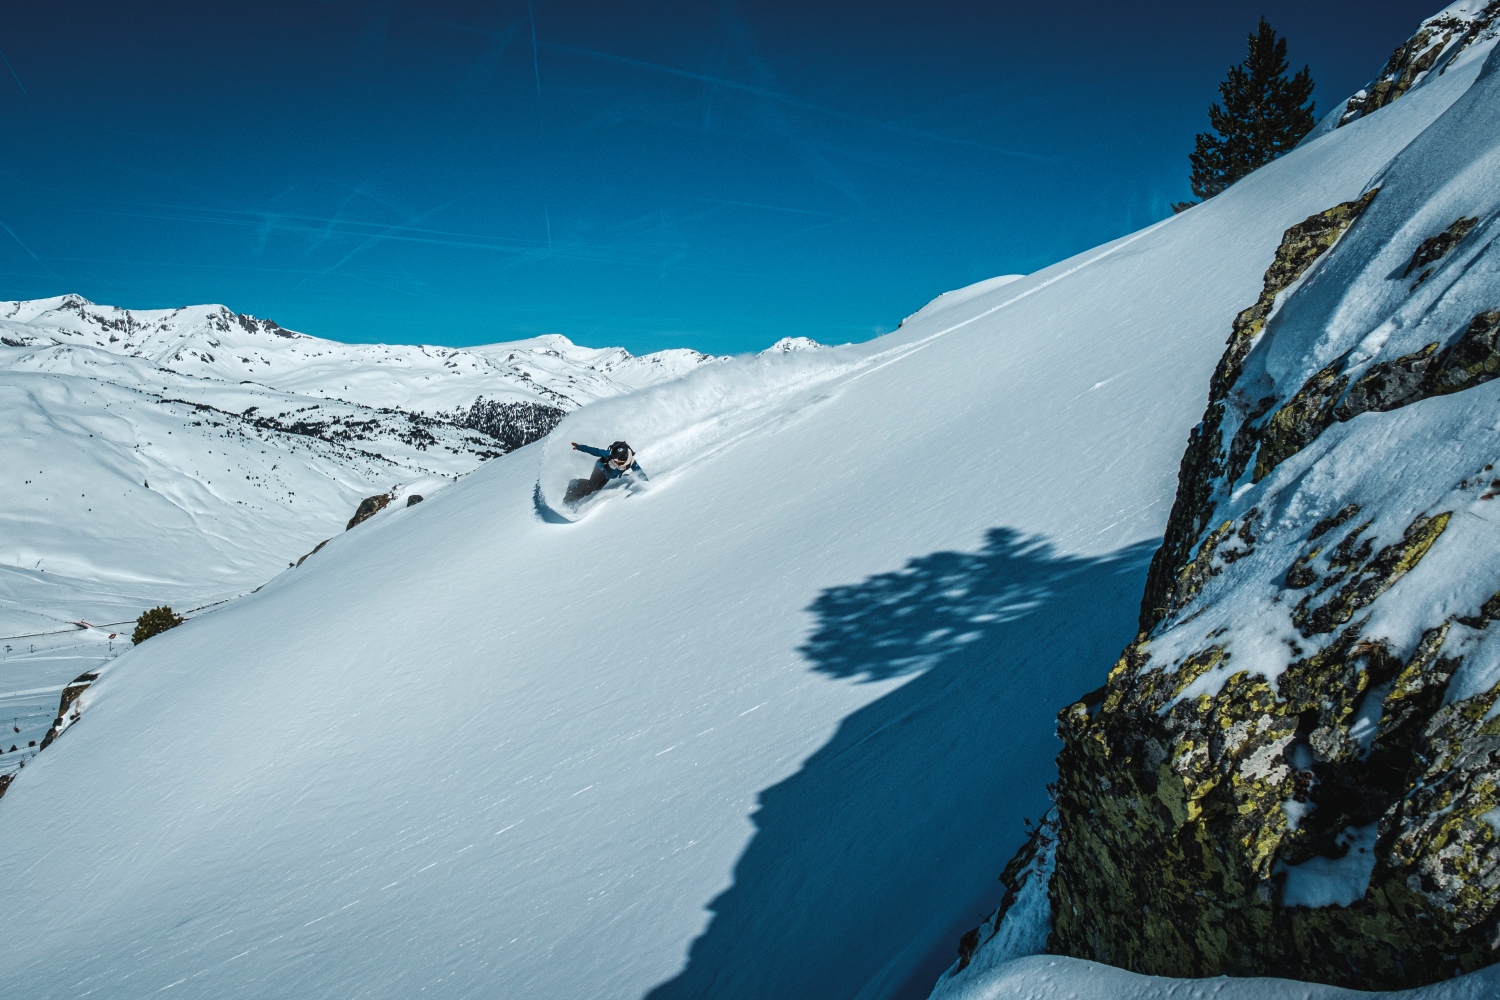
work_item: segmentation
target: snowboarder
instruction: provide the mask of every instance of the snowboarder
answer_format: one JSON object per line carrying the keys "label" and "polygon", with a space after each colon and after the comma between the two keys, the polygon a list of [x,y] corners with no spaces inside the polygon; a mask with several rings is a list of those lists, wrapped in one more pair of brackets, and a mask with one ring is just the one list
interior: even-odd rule
{"label": "snowboarder", "polygon": [[634,456],[634,452],[625,441],[616,441],[607,450],[571,442],[572,448],[597,457],[590,479],[571,479],[564,499],[566,503],[574,504],[604,487],[609,482],[632,472],[645,476]]}

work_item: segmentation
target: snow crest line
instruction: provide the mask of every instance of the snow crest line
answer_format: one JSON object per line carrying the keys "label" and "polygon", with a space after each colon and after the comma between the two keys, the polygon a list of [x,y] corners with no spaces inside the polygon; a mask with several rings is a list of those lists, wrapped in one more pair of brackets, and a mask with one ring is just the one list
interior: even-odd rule
{"label": "snow crest line", "polygon": [[644,495],[685,471],[759,433],[785,424],[806,412],[807,404],[827,397],[827,393],[809,396],[822,386],[851,384],[1072,275],[1125,248],[1172,221],[1173,216],[1144,229],[988,309],[912,342],[860,357],[855,348],[834,348],[779,357],[758,356],[700,368],[687,376],[634,393],[599,402],[570,413],[546,439],[537,489],[543,503],[558,512],[570,479],[588,476],[592,458],[572,451],[571,440],[602,446],[626,433],[652,480],[626,492]]}
{"label": "snow crest line", "polygon": [[1178,216],[1172,216],[1135,233],[1096,255],[1013,296],[1007,300],[969,318],[898,349],[893,357],[850,378],[848,382],[856,381],[879,370],[928,346],[936,340],[983,319],[1092,265],[1152,233],[1175,220]]}

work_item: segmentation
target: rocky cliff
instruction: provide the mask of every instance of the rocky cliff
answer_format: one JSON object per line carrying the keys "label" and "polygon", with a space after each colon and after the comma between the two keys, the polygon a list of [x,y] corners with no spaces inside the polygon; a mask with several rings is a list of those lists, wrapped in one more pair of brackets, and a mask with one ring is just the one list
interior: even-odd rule
{"label": "rocky cliff", "polygon": [[1500,257],[1494,242],[1500,231],[1500,71],[1491,55],[1474,85],[1355,200],[1333,206],[1286,231],[1257,300],[1234,319],[1203,420],[1190,437],[1164,542],[1151,567],[1136,640],[1126,649],[1101,690],[1062,711],[1050,950],[1164,976],[1279,975],[1372,989],[1420,985],[1484,966],[1500,958],[1500,630],[1500,470]]}

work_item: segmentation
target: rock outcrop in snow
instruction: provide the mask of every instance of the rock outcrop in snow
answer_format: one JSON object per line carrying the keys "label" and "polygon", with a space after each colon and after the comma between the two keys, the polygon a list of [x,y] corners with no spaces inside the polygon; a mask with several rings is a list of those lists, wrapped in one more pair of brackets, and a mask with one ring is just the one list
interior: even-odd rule
{"label": "rock outcrop in snow", "polygon": [[1461,0],[1422,23],[1415,35],[1396,49],[1378,76],[1368,85],[1346,101],[1333,117],[1334,127],[1340,127],[1371,113],[1400,98],[1432,72],[1444,73],[1448,63],[1476,41],[1484,38],[1500,14],[1500,1]]}
{"label": "rock outcrop in snow", "polygon": [[1287,230],[1258,301],[1235,319],[1227,349],[1211,381],[1209,406],[1183,457],[1176,501],[1143,598],[1139,633],[1097,692],[1062,711],[1050,950],[1160,976],[1279,975],[1369,989],[1423,985],[1485,966],[1500,958],[1500,630],[1500,540],[1492,524],[1500,489],[1500,346],[1500,190],[1500,56],[1491,55],[1471,89],[1391,163],[1360,199],[1332,207]]}

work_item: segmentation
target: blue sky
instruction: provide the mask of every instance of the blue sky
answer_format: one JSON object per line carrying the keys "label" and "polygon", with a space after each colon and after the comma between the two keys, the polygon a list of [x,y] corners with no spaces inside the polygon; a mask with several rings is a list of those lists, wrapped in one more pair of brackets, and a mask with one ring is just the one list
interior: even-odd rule
{"label": "blue sky", "polygon": [[472,344],[557,332],[585,344],[645,351],[681,345],[722,354],[760,348],[787,334],[843,343],[887,331],[937,293],[997,274],[1029,271],[1157,220],[1188,195],[1186,157],[1226,67],[1244,57],[1245,39],[1262,13],[1289,39],[1293,67],[1311,64],[1322,111],[1361,86],[1439,2],[1041,3],[849,0],[791,3],[337,0],[107,4],[9,2],[0,24],[0,119],[6,138],[0,175],[0,299],[78,292],[96,301],[145,309],[215,301],[316,335],[343,340]]}

